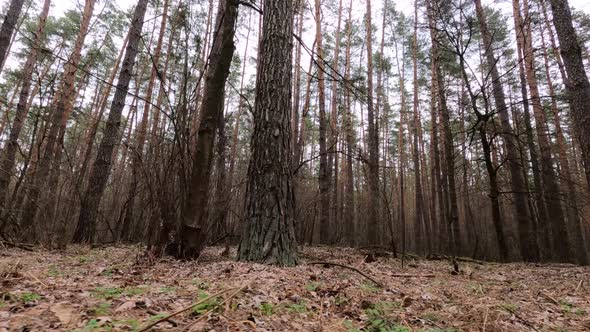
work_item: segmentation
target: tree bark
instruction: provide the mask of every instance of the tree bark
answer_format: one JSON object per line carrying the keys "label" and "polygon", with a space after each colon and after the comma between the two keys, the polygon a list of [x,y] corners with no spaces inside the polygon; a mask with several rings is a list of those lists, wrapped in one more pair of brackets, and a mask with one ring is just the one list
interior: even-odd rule
{"label": "tree bark", "polygon": [[219,4],[217,13],[215,35],[211,48],[210,61],[206,76],[203,100],[201,107],[197,140],[190,177],[190,186],[182,214],[182,229],[194,229],[194,234],[190,237],[181,236],[179,249],[175,256],[179,258],[193,259],[198,257],[207,244],[208,218],[208,208],[207,203],[215,138],[219,123],[219,118],[223,112],[225,85],[229,72],[235,48],[233,40],[238,13],[238,0],[227,0]]}
{"label": "tree bark", "polygon": [[[352,104],[351,87],[345,85],[345,96],[344,121],[346,140],[346,161],[345,168],[346,178],[344,198],[345,208],[344,218],[345,228],[345,240],[349,245],[354,246],[356,238],[356,228],[354,189],[353,157],[355,150],[354,131],[352,121]],[[349,82],[351,67],[352,22],[352,0],[350,0],[348,11],[348,17],[346,33],[347,36],[345,62],[345,82]]]}
{"label": "tree bark", "polygon": [[[54,154],[58,140],[59,129],[63,120],[70,109],[75,95],[75,81],[81,56],[81,51],[87,34],[95,3],[95,0],[86,0],[79,31],[74,44],[73,50],[64,68],[64,72],[61,84],[58,88],[54,104],[51,108],[50,113],[49,129],[45,137],[45,148],[39,161],[29,192],[21,221],[25,228],[34,229],[33,225],[38,209],[39,204],[38,200],[41,193],[50,174]],[[36,237],[33,231],[31,238]]]}
{"label": "tree bark", "polygon": [[[151,68],[148,84],[143,102],[143,111],[141,121],[137,130],[137,134],[131,159],[131,176],[127,195],[128,205],[125,214],[124,223],[132,224],[134,219],[134,213],[136,205],[137,190],[141,176],[141,167],[144,165],[145,157],[144,151],[148,129],[148,125],[152,101],[153,91],[156,79],[159,73],[159,65],[164,35],[166,31],[167,18],[168,14],[169,0],[164,0],[162,19],[160,26],[159,33],[154,52],[152,57],[146,59],[149,63],[149,68]],[[124,234],[123,240],[127,240],[129,234]],[[160,109],[155,109],[154,114],[160,113]],[[152,127],[152,135],[157,135]],[[150,142],[154,142],[151,138]],[[155,116],[152,120],[155,121]]]}
{"label": "tree bark", "polygon": [[576,32],[573,26],[571,11],[567,0],[550,0],[553,16],[553,20],[557,33],[562,57],[567,74],[568,79],[566,83],[567,97],[569,101],[571,109],[571,115],[574,126],[574,131],[580,144],[587,183],[590,187],[590,102],[590,83],[583,62],[581,48]]}
{"label": "tree bark", "polygon": [[317,63],[318,69],[317,77],[318,81],[318,98],[319,120],[319,152],[320,156],[318,181],[319,185],[320,205],[320,213],[319,217],[320,231],[320,243],[325,244],[329,243],[330,233],[331,229],[330,224],[330,176],[328,168],[327,143],[327,123],[325,99],[325,68],[323,56],[323,45],[321,23],[321,9],[320,0],[315,0],[316,37],[316,51],[318,59]]}
{"label": "tree bark", "polygon": [[293,0],[278,1],[264,0],[263,31],[259,45],[260,51],[257,72],[256,97],[253,123],[254,127],[251,145],[251,159],[249,164],[245,204],[245,218],[247,225],[238,249],[238,260],[290,266],[297,264],[297,249],[294,228],[294,208],[291,165],[291,114],[292,42],[294,7]]}
{"label": "tree bark", "polygon": [[524,174],[522,163],[518,157],[518,149],[516,143],[516,139],[510,121],[503,88],[498,69],[496,64],[498,60],[494,55],[493,46],[493,36],[488,28],[484,11],[480,0],[474,0],[481,33],[482,33],[486,60],[488,69],[491,75],[493,94],[496,110],[500,118],[502,129],[502,135],[505,145],[507,163],[510,171],[511,187],[514,199],[514,215],[518,224],[521,255],[524,261],[534,262],[539,260],[538,250],[535,235],[533,231],[532,222],[529,212],[527,197],[528,188],[526,188],[523,174]]}
{"label": "tree bark", "polygon": [[120,131],[122,111],[123,111],[137,53],[148,0],[139,0],[136,6],[131,24],[129,38],[115,93],[106,125],[103,138],[97,151],[97,156],[90,173],[89,182],[82,199],[80,212],[73,239],[73,243],[88,243],[92,242],[96,228],[99,206],[111,171],[113,152],[121,137]]}
{"label": "tree bark", "polygon": [[39,50],[43,46],[45,38],[45,28],[51,1],[45,0],[43,6],[35,33],[35,38],[29,54],[24,65],[24,72],[22,78],[22,84],[11,130],[2,152],[2,165],[0,168],[0,205],[6,209],[6,199],[8,195],[10,182],[15,164],[16,153],[18,146],[18,140],[28,113],[28,100],[29,98],[33,72],[37,63]]}
{"label": "tree bark", "polygon": [[[0,64],[4,64],[9,52],[10,45],[11,41],[16,25],[21,13],[24,2],[24,0],[11,0],[10,4],[3,23],[0,29]],[[1,66],[0,69],[1,72]]]}
{"label": "tree bark", "polygon": [[[527,19],[523,26],[525,39],[523,48],[524,56],[525,72],[530,91],[537,136],[541,158],[541,173],[543,189],[551,228],[552,246],[552,251],[556,258],[561,261],[568,261],[572,259],[571,250],[566,231],[564,216],[559,195],[559,187],[554,169],[551,145],[549,138],[549,130],[547,126],[546,118],[540,97],[537,80],[535,73],[535,60],[532,43],[532,32],[530,22],[528,18],[529,13],[528,8],[528,0],[524,0],[524,15]],[[514,7],[520,9],[519,0],[514,0]]]}
{"label": "tree bark", "polygon": [[[585,170],[587,183],[590,185],[590,84],[584,66],[582,59],[582,53],[572,21],[571,12],[567,1],[559,1],[551,0],[551,8],[553,12],[553,23],[557,32],[563,60],[567,74],[566,88],[570,106],[571,114],[574,126],[574,131],[582,149],[582,157]],[[579,247],[579,237],[575,236],[576,252],[584,249]],[[578,257],[581,264],[588,264],[588,257]]]}
{"label": "tree bark", "polygon": [[413,114],[412,133],[413,137],[412,148],[412,154],[414,170],[415,186],[415,193],[414,236],[414,240],[417,253],[423,252],[424,248],[424,243],[426,239],[425,235],[429,236],[431,234],[424,234],[424,230],[423,225],[426,219],[423,198],[421,176],[421,172],[418,131],[421,124],[419,120],[419,96],[417,55],[418,49],[418,41],[417,37],[418,31],[418,4],[415,0],[414,21],[414,30],[412,42],[413,79]]}
{"label": "tree bark", "polygon": [[366,0],[366,36],[367,58],[367,117],[368,127],[369,173],[368,171],[369,198],[371,201],[371,205],[368,209],[368,224],[367,235],[369,244],[378,244],[379,238],[379,224],[381,199],[379,189],[379,145],[378,122],[375,113],[373,101],[373,80],[372,21],[371,0]]}

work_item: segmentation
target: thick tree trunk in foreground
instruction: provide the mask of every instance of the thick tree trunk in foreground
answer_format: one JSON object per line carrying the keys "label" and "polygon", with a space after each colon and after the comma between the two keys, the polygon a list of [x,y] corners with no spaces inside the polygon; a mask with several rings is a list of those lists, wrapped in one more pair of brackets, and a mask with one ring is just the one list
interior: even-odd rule
{"label": "thick tree trunk in foreground", "polygon": [[106,186],[111,169],[113,151],[120,140],[120,134],[121,118],[130,81],[132,77],[134,64],[138,50],[138,46],[141,35],[148,0],[139,0],[135,9],[125,55],[108,119],[106,125],[103,138],[98,149],[96,159],[90,172],[89,182],[81,203],[81,208],[78,222],[73,239],[73,243],[90,243],[94,236],[98,214],[99,205]]}
{"label": "thick tree trunk in foreground", "polygon": [[176,256],[183,258],[197,258],[206,245],[208,229],[208,214],[207,203],[215,138],[224,103],[225,85],[235,48],[233,41],[236,21],[238,14],[238,2],[234,0],[226,0],[220,4],[217,15],[215,34],[217,36],[213,42],[210,57],[210,65],[207,71],[203,100],[201,107],[197,141],[190,178],[190,187],[183,211],[182,229],[193,228],[195,237],[182,237],[179,250]]}
{"label": "thick tree trunk in foreground", "polygon": [[571,115],[574,126],[574,131],[580,143],[587,182],[590,186],[590,83],[583,63],[580,43],[579,43],[576,32],[573,26],[571,11],[567,0],[550,0],[553,14],[553,22],[557,32],[561,54],[567,74],[566,88],[571,109]]}
{"label": "thick tree trunk in foreground", "polygon": [[294,228],[294,209],[291,164],[291,114],[292,41],[294,5],[292,0],[277,1],[273,0],[264,0],[263,31],[260,43],[259,63],[257,70],[256,97],[253,123],[254,127],[251,145],[251,159],[249,164],[245,204],[245,213],[246,229],[238,249],[238,260],[290,266],[297,264],[297,249]]}

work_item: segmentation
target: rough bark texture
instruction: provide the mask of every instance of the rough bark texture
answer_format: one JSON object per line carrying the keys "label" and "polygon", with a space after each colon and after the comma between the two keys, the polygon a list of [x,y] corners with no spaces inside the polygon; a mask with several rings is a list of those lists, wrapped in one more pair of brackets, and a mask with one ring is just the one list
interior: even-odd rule
{"label": "rough bark texture", "polygon": [[[557,33],[560,45],[562,59],[567,73],[566,88],[568,98],[574,127],[574,131],[580,143],[587,182],[590,186],[590,84],[583,64],[580,45],[572,22],[571,12],[569,6],[568,1],[559,1],[551,0],[551,6],[553,14],[553,20]],[[581,236],[581,231],[578,218],[575,226],[573,227],[575,248],[579,263],[588,264],[588,258],[584,250],[583,240]],[[568,181],[569,185],[573,182]]]}
{"label": "rough bark texture", "polygon": [[14,32],[15,27],[20,16],[24,2],[24,0],[12,0],[9,7],[0,30],[0,64],[4,64],[6,58],[8,54],[12,37]]}
{"label": "rough bark texture", "polygon": [[553,16],[553,22],[557,32],[561,54],[567,74],[566,88],[571,109],[571,116],[574,126],[574,131],[579,141],[582,152],[582,160],[584,165],[587,183],[590,185],[590,85],[583,61],[581,47],[575,30],[573,26],[571,11],[567,0],[550,0]]}
{"label": "rough bark texture", "polygon": [[499,115],[502,128],[502,136],[505,144],[506,154],[506,158],[510,173],[511,184],[514,200],[514,212],[518,225],[520,244],[520,250],[523,260],[528,261],[538,261],[539,257],[535,234],[533,233],[532,220],[528,213],[527,190],[525,184],[522,164],[518,156],[518,152],[515,135],[511,125],[506,104],[504,92],[498,69],[496,65],[497,60],[494,54],[493,45],[493,36],[488,28],[484,11],[480,0],[474,0],[481,33],[483,37],[485,57],[492,82],[493,95],[497,113]]}
{"label": "rough bark texture", "polygon": [[88,186],[82,198],[80,213],[73,239],[73,243],[91,243],[95,233],[99,206],[111,169],[113,152],[121,137],[120,131],[122,111],[123,111],[137,53],[148,0],[139,0],[135,9],[130,29],[129,38],[115,93],[106,125],[103,138],[97,151],[97,156],[90,173]]}
{"label": "rough bark texture", "polygon": [[250,261],[288,266],[296,265],[298,260],[294,228],[294,212],[291,164],[291,92],[294,3],[290,0],[279,1],[271,0],[264,0],[263,31],[259,45],[260,52],[258,60],[255,107],[253,117],[254,128],[251,143],[251,159],[249,164],[245,203],[245,217],[246,227],[238,251],[238,261]]}

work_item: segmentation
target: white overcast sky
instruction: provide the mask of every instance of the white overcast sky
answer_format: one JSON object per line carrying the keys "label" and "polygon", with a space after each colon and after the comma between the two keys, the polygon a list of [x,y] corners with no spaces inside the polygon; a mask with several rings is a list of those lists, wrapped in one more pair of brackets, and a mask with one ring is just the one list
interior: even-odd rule
{"label": "white overcast sky", "polygon": [[[52,0],[52,12],[54,15],[58,15],[68,9],[74,8],[75,5],[83,2],[83,0]],[[397,9],[404,11],[408,15],[412,14],[414,4],[414,0],[394,0]],[[590,13],[590,0],[569,0],[570,5],[575,8]],[[483,1],[489,5],[493,5],[498,6],[503,9],[511,10],[511,0],[485,0]],[[113,0],[123,9],[128,9],[138,2],[136,0]],[[374,12],[379,12],[384,0],[373,0],[372,3]],[[3,11],[0,13],[5,13],[9,0],[0,0],[0,7]],[[41,4],[41,0],[34,0],[37,1]],[[201,0],[204,4],[207,1]],[[308,0],[310,3],[312,0]]]}

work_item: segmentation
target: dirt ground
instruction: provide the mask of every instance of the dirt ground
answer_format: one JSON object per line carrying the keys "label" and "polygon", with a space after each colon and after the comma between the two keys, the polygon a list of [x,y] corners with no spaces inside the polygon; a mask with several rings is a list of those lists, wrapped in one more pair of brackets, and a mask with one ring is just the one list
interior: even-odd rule
{"label": "dirt ground", "polygon": [[[367,260],[366,253],[356,249],[317,247],[303,249],[300,256],[302,264],[294,268],[283,268],[254,264],[240,263],[221,255],[223,248],[208,248],[200,260],[195,262],[181,262],[164,258],[152,264],[141,258],[142,249],[137,247],[99,248],[73,247],[64,252],[6,249],[0,250],[0,331],[137,331],[194,303],[201,303],[157,325],[149,331],[385,331],[590,331],[590,268],[565,265],[500,264],[467,262],[459,262],[460,273],[456,274],[448,261],[409,259],[402,270],[400,260],[387,255]],[[354,267],[383,286],[378,285],[356,271],[336,266],[308,264],[316,261],[328,261]],[[210,297],[221,291],[226,291],[217,297]]]}

